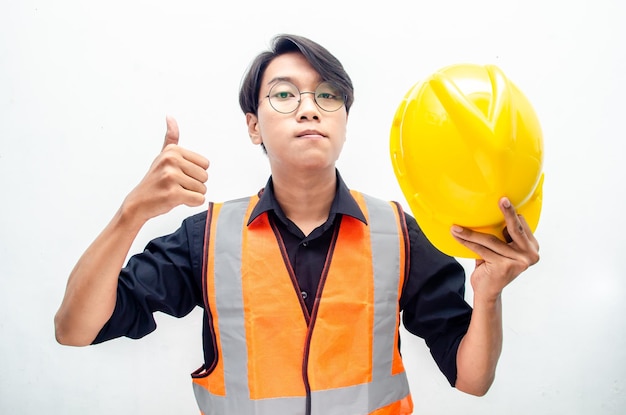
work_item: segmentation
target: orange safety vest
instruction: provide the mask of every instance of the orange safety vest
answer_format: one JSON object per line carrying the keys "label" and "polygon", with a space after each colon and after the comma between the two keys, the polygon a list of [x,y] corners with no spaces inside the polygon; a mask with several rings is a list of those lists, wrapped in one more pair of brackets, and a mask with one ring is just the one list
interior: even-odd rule
{"label": "orange safety vest", "polygon": [[367,224],[345,214],[333,238],[322,274],[313,310],[310,316],[298,290],[295,276],[279,233],[264,212],[246,226],[251,213],[259,198],[255,196],[209,206],[206,235],[206,262],[204,284],[206,310],[213,328],[218,359],[210,368],[204,367],[192,374],[194,391],[201,412],[206,415],[400,415],[413,413],[408,383],[398,348],[399,302],[407,269],[408,238],[402,209],[398,204],[386,202],[352,191],[353,196],[365,214]]}

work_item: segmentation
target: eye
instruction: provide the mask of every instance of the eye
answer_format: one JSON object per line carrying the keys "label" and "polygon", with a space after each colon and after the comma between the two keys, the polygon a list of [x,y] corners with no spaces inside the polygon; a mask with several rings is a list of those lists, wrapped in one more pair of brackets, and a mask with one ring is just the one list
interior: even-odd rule
{"label": "eye", "polygon": [[274,93],[273,97],[277,99],[286,99],[292,97],[294,97],[293,93],[292,93],[288,91],[278,91]]}
{"label": "eye", "polygon": [[318,93],[318,98],[322,99],[333,100],[337,99],[337,96],[331,93],[328,92]]}
{"label": "eye", "polygon": [[337,87],[333,84],[329,82],[323,82],[317,87],[316,92],[316,98],[321,100],[332,101],[337,101],[343,100],[343,96]]}
{"label": "eye", "polygon": [[290,100],[294,99],[300,95],[297,89],[293,84],[286,82],[280,82],[272,87],[270,91],[270,100],[281,101]]}
{"label": "eye", "polygon": [[315,99],[319,107],[324,110],[329,112],[333,112],[338,110],[344,105],[344,101],[345,97],[342,93],[340,89],[330,82],[323,82],[315,89]]}

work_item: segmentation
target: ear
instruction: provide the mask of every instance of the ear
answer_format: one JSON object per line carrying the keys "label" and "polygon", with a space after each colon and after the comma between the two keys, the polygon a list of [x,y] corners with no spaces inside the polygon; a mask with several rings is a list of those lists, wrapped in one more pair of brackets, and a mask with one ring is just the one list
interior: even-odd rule
{"label": "ear", "polygon": [[263,143],[263,141],[260,133],[260,129],[258,123],[258,118],[256,114],[250,113],[246,113],[246,121],[248,128],[248,132],[252,143],[258,145]]}

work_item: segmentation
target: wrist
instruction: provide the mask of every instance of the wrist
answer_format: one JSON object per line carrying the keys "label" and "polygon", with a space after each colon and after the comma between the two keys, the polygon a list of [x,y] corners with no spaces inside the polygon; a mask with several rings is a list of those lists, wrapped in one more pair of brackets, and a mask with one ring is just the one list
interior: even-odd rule
{"label": "wrist", "polygon": [[473,301],[474,305],[474,309],[477,306],[481,306],[489,308],[496,307],[500,306],[501,303],[502,291],[499,291],[491,293],[475,292],[474,293]]}
{"label": "wrist", "polygon": [[141,210],[133,203],[131,199],[126,198],[118,210],[115,216],[117,224],[121,227],[130,230],[140,230],[147,221],[147,219],[143,218],[141,214],[140,215]]}

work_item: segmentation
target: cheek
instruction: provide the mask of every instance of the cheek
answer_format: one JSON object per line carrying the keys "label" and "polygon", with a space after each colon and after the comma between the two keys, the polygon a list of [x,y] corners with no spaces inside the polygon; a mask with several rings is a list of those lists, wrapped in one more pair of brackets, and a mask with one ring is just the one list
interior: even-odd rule
{"label": "cheek", "polygon": [[340,139],[341,143],[345,143],[347,136],[347,120],[342,120],[342,121],[338,123],[336,130],[338,132],[338,136]]}
{"label": "cheek", "polygon": [[273,132],[277,127],[278,121],[274,115],[275,114],[268,114],[263,112],[259,112],[258,117],[258,130],[262,138],[265,137],[271,136]]}

